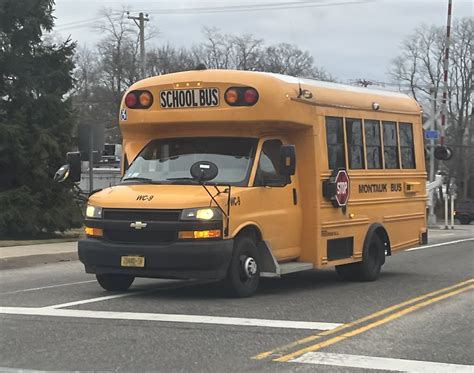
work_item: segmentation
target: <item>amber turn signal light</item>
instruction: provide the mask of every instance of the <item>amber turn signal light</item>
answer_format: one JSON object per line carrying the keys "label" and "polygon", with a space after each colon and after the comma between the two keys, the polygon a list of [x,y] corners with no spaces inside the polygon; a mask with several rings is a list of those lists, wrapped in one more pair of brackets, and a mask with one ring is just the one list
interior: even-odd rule
{"label": "amber turn signal light", "polygon": [[218,229],[217,230],[213,230],[191,231],[180,231],[178,235],[179,240],[180,239],[197,239],[216,238],[220,238],[221,236],[221,231],[222,230]]}
{"label": "amber turn signal light", "polygon": [[85,228],[85,232],[87,236],[103,237],[103,229],[98,228],[86,227]]}
{"label": "amber turn signal light", "polygon": [[147,91],[143,91],[139,96],[139,102],[142,107],[150,107],[153,101],[153,99],[151,93]]}
{"label": "amber turn signal light", "polygon": [[228,89],[225,94],[225,99],[228,104],[235,104],[238,100],[239,97],[238,94],[237,90],[233,89]]}

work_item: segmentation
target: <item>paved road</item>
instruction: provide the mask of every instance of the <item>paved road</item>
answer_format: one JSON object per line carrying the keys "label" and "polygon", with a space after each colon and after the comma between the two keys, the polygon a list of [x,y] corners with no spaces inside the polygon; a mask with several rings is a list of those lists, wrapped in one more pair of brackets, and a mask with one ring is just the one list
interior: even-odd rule
{"label": "paved road", "polygon": [[398,254],[388,259],[379,281],[371,283],[347,283],[339,280],[332,270],[294,274],[279,280],[265,280],[257,296],[245,299],[229,299],[217,284],[192,281],[151,280],[139,279],[128,293],[104,293],[90,275],[86,275],[78,261],[0,271],[0,371],[12,369],[59,370],[108,370],[129,371],[146,370],[175,371],[312,371],[353,372],[395,370],[423,371],[427,372],[474,371],[473,291],[474,283],[474,247],[473,226],[452,231],[434,231],[431,236],[431,246]]}

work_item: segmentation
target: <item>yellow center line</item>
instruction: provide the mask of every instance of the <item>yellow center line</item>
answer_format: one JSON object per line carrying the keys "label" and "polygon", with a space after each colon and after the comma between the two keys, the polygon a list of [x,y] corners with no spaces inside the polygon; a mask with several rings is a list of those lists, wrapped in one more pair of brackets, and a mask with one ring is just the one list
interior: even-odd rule
{"label": "yellow center line", "polygon": [[253,359],[262,360],[274,354],[306,343],[311,342],[324,336],[330,335],[378,317],[405,306],[407,306],[425,299],[431,297],[435,296],[441,293],[449,291],[459,287],[474,283],[474,279],[469,279],[471,280],[464,281],[451,286],[434,291],[408,300],[391,306],[349,323],[344,324],[334,329],[318,333],[304,338],[283,346],[281,346],[269,351],[263,352],[251,358]]}
{"label": "yellow center line", "polygon": [[417,304],[407,308],[403,309],[384,318],[364,326],[360,328],[344,334],[305,348],[273,360],[277,362],[286,362],[302,355],[308,352],[312,352],[320,349],[329,346],[347,339],[394,320],[434,303],[461,293],[470,290],[474,289],[474,285],[468,285],[461,288]]}

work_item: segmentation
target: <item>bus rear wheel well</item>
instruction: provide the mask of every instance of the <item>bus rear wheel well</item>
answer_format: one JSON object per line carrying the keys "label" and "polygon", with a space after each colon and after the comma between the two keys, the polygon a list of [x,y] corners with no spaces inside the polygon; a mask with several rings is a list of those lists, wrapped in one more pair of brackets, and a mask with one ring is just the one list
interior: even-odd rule
{"label": "bus rear wheel well", "polygon": [[385,246],[386,256],[391,256],[391,249],[390,240],[387,232],[385,228],[380,224],[373,224],[369,229],[368,233],[367,234],[367,238],[371,233],[377,235],[379,239],[383,242],[384,246]]}

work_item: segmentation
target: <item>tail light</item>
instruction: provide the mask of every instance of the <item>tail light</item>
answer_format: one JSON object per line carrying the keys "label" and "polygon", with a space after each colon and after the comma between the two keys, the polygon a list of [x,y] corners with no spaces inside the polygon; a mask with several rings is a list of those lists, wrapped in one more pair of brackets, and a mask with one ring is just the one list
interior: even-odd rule
{"label": "tail light", "polygon": [[146,109],[150,107],[153,103],[153,98],[152,94],[148,91],[144,90],[136,90],[128,93],[125,98],[125,104],[128,108],[133,109]]}
{"label": "tail light", "polygon": [[226,90],[224,97],[227,104],[231,106],[252,106],[256,104],[259,98],[259,95],[256,89],[249,87],[231,87]]}

